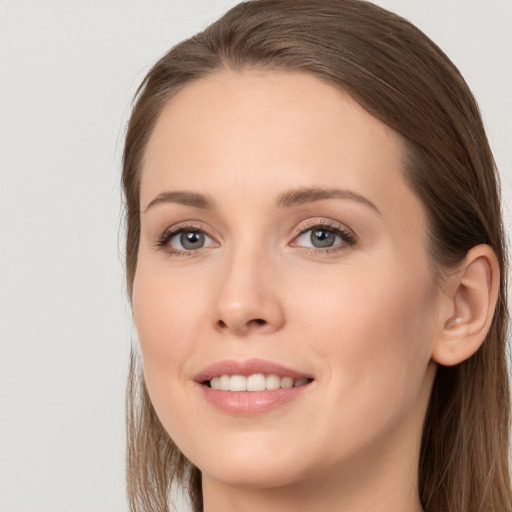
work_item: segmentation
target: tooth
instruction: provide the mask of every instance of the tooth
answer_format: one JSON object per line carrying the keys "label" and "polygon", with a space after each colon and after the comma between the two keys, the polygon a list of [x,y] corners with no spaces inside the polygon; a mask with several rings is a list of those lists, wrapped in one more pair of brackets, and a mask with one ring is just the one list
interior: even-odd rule
{"label": "tooth", "polygon": [[281,378],[281,382],[280,384],[281,388],[289,388],[293,387],[294,379],[290,377],[283,377]]}
{"label": "tooth", "polygon": [[228,375],[222,375],[221,377],[220,375],[219,389],[225,391],[229,391],[230,389],[230,376]]}
{"label": "tooth", "polygon": [[281,388],[285,388],[299,387],[308,384],[309,379],[305,378],[301,378],[296,380],[291,377],[281,377],[275,374],[270,374],[266,376],[260,373],[247,377],[240,375],[224,375],[213,377],[210,381],[210,387],[215,390],[232,391],[236,392],[243,391],[256,391],[273,390]]}
{"label": "tooth", "polygon": [[247,379],[247,391],[264,391],[265,389],[266,380],[264,375],[262,374],[256,374],[249,376]]}
{"label": "tooth", "polygon": [[265,386],[267,390],[270,390],[279,389],[281,385],[281,378],[275,374],[271,374],[266,377],[266,381]]}
{"label": "tooth", "polygon": [[247,378],[244,376],[236,375],[232,375],[230,378],[230,385],[229,387],[230,391],[246,391],[247,387]]}
{"label": "tooth", "polygon": [[220,378],[218,377],[213,377],[210,381],[210,387],[213,389],[220,389]]}

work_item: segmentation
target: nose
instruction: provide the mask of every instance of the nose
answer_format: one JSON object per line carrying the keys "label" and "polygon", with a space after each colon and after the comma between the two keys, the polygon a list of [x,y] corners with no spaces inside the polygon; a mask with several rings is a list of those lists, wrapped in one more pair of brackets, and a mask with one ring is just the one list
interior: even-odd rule
{"label": "nose", "polygon": [[277,270],[270,260],[258,251],[244,251],[238,254],[234,254],[229,260],[224,262],[224,270],[217,275],[218,283],[218,291],[215,298],[214,315],[214,326],[217,331],[232,334],[238,336],[246,336],[253,333],[262,334],[269,334],[280,330],[285,322],[285,313]]}

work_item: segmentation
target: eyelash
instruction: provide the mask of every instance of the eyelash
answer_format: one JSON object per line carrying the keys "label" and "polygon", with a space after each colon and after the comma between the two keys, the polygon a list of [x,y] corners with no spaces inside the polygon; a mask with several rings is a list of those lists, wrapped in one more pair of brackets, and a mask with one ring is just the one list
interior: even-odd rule
{"label": "eyelash", "polygon": [[163,233],[161,237],[157,241],[156,245],[158,249],[163,250],[170,254],[174,256],[188,256],[193,255],[197,253],[198,249],[192,250],[177,250],[172,248],[168,245],[171,240],[177,235],[185,231],[198,232],[206,234],[204,230],[200,228],[196,225],[190,224],[186,224],[184,225],[180,225],[177,227],[169,229]]}
{"label": "eyelash", "polygon": [[[343,244],[325,248],[304,247],[302,248],[313,254],[329,254],[337,252],[353,246],[357,243],[357,238],[353,232],[343,228],[340,225],[324,221],[311,223],[309,226],[304,226],[298,231],[293,240],[295,240],[306,233],[315,229],[328,231],[341,238]],[[165,231],[157,241],[156,246],[158,250],[164,250],[168,253],[174,256],[188,256],[196,254],[201,249],[187,250],[177,250],[169,247],[169,242],[176,236],[185,231],[190,231],[202,233],[209,237],[204,230],[195,225],[182,225]]]}
{"label": "eyelash", "polygon": [[294,240],[312,230],[323,230],[328,231],[339,237],[342,241],[341,244],[326,248],[317,248],[311,247],[305,248],[310,254],[330,254],[345,250],[349,247],[353,247],[357,242],[357,237],[352,231],[347,229],[336,223],[325,221],[317,221],[302,227],[294,238]]}

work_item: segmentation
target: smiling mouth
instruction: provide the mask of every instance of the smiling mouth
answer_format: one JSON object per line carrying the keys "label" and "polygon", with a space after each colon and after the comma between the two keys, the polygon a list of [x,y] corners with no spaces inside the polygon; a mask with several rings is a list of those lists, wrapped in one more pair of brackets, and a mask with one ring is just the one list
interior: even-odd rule
{"label": "smiling mouth", "polygon": [[290,368],[269,360],[253,358],[244,361],[230,360],[221,360],[209,366],[196,375],[194,379],[204,398],[219,411],[230,416],[252,416],[266,413],[292,402],[301,402],[301,397],[309,395],[308,390],[313,388],[315,379],[311,375],[300,370]]}
{"label": "smiling mouth", "polygon": [[226,374],[217,376],[203,382],[202,384],[214,390],[237,392],[242,392],[246,391],[251,392],[271,391],[281,389],[288,389],[296,387],[303,387],[310,383],[314,379],[308,378],[295,378],[288,376],[280,376],[276,374],[269,374],[257,373],[248,376],[240,375],[230,375]]}

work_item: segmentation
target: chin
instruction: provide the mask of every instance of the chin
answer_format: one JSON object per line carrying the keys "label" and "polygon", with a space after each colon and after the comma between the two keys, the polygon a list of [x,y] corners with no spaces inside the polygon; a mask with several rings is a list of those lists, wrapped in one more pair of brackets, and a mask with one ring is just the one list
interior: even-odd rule
{"label": "chin", "polygon": [[288,448],[282,443],[277,443],[273,440],[240,439],[244,436],[231,435],[226,443],[217,443],[213,450],[209,447],[191,456],[190,460],[201,470],[203,477],[210,478],[228,485],[241,488],[269,488],[289,485],[301,479],[302,475],[308,472],[308,465],[303,456],[300,445],[294,444]]}
{"label": "chin", "polygon": [[203,478],[208,478],[222,482],[231,487],[247,489],[265,489],[283,487],[294,484],[301,480],[301,471],[297,471],[297,468],[292,468],[286,465],[275,464],[268,460],[259,462],[254,460],[251,462],[238,462],[226,461],[213,467],[209,467],[202,470]]}

